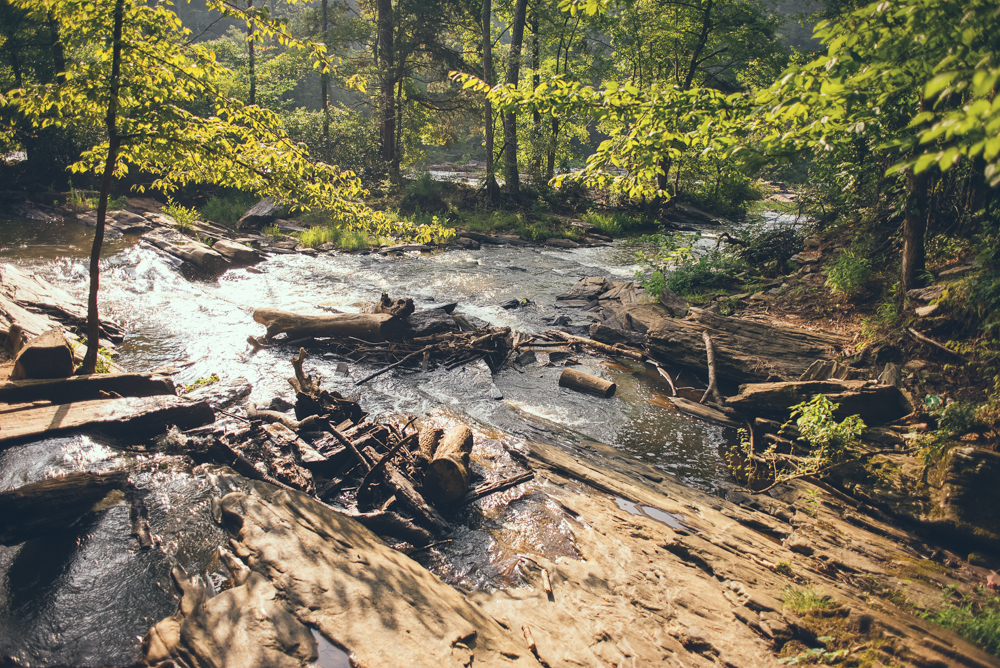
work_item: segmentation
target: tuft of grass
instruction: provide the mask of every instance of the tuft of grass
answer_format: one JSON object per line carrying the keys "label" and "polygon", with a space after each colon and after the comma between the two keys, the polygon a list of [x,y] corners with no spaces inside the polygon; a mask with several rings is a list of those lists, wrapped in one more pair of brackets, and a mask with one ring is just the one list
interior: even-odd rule
{"label": "tuft of grass", "polygon": [[276,224],[272,224],[267,226],[263,227],[261,231],[263,235],[276,239],[278,239],[284,235]]}
{"label": "tuft of grass", "polygon": [[163,208],[163,212],[174,220],[178,229],[189,233],[193,228],[193,224],[199,220],[200,216],[199,212],[193,208],[185,207],[177,203],[170,197]]}
{"label": "tuft of grass", "polygon": [[314,248],[328,242],[335,241],[337,236],[335,229],[330,227],[321,227],[312,227],[305,231],[298,234],[300,244],[308,248]]}
{"label": "tuft of grass", "polygon": [[1000,655],[1000,597],[990,597],[980,601],[973,601],[964,596],[958,605],[950,602],[941,610],[922,613],[922,617],[952,630],[991,654]]}
{"label": "tuft of grass", "polygon": [[817,593],[811,588],[799,589],[792,586],[787,586],[782,591],[782,595],[783,601],[786,607],[794,612],[802,613],[815,610],[832,609],[840,606],[828,596],[824,596]]}
{"label": "tuft of grass", "polygon": [[581,216],[584,221],[596,227],[608,236],[619,237],[634,232],[655,227],[653,222],[645,217],[623,212],[610,212],[604,213],[589,211]]}
{"label": "tuft of grass", "polygon": [[318,226],[297,234],[301,245],[313,248],[325,243],[332,242],[342,250],[350,251],[359,250],[377,245],[377,241],[370,237],[366,232],[347,229],[335,226]]}
{"label": "tuft of grass", "polygon": [[227,227],[234,227],[238,221],[248,209],[258,202],[258,198],[251,194],[242,193],[211,197],[202,208],[201,213],[205,220]]}
{"label": "tuft of grass", "polygon": [[827,265],[827,285],[836,293],[849,298],[856,297],[866,290],[872,274],[871,262],[853,250],[844,250],[839,256]]}

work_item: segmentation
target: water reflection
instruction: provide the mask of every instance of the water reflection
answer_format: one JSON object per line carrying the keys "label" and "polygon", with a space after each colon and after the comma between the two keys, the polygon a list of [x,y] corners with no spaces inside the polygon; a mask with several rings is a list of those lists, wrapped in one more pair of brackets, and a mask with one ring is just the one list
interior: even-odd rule
{"label": "water reflection", "polygon": [[[264,306],[308,313],[355,311],[385,290],[392,296],[411,296],[421,309],[456,301],[465,316],[534,333],[545,331],[556,316],[567,315],[575,325],[588,325],[592,314],[560,308],[555,299],[583,276],[602,275],[611,280],[631,280],[636,249],[625,244],[568,251],[487,246],[479,251],[453,251],[414,258],[349,255],[278,255],[253,270],[230,270],[216,282],[188,282],[155,250],[124,238],[109,242],[102,265],[101,311],[122,323],[129,333],[118,360],[126,369],[145,370],[164,364],[187,365],[175,380],[185,384],[217,372],[225,381],[242,375],[254,385],[252,399],[265,404],[276,395],[291,399],[289,348],[272,348],[251,356],[245,338],[264,332],[252,319],[253,309]],[[145,496],[157,548],[142,553],[131,537],[127,506],[116,504],[86,514],[73,532],[0,549],[0,654],[38,665],[127,665],[137,658],[137,640],[153,622],[174,612],[177,598],[168,571],[174,562],[223,586],[226,575],[214,551],[227,537],[211,520],[210,501],[240,484],[170,457],[125,455],[111,443],[75,435],[16,447],[0,453],[0,490],[9,489],[64,471],[124,469]],[[358,398],[369,412],[417,414],[445,422],[461,419],[476,427],[475,471],[491,481],[515,469],[503,446],[505,439],[541,437],[566,446],[589,438],[615,447],[622,458],[641,460],[704,490],[718,491],[726,478],[719,448],[733,437],[721,428],[692,420],[668,408],[666,384],[646,366],[579,356],[580,368],[618,383],[617,396],[603,400],[557,387],[562,367],[510,364],[494,376],[482,362],[447,371],[389,373],[358,389],[353,382],[374,369],[351,363],[348,375],[336,374],[337,359],[316,354],[305,365],[324,387]],[[418,556],[449,582],[472,587],[519,585],[519,553],[576,556],[569,524],[534,482],[523,491],[511,491],[483,501],[480,512],[462,511],[453,542]],[[15,226],[0,243],[2,254],[81,297],[86,293],[90,229],[31,222]],[[528,298],[533,306],[505,311],[500,303]]]}

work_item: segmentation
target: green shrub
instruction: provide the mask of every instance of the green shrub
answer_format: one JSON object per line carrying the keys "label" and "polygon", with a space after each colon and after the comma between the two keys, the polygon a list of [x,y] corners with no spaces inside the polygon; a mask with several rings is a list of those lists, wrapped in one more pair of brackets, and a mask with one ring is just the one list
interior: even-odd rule
{"label": "green shrub", "polygon": [[871,262],[857,253],[853,250],[844,250],[838,257],[828,264],[826,268],[827,276],[827,285],[836,293],[851,298],[860,295],[867,287],[872,274]]}
{"label": "green shrub", "polygon": [[163,212],[167,215],[173,218],[178,228],[183,231],[189,231],[193,229],[193,224],[200,219],[200,214],[196,209],[185,207],[177,203],[172,199],[168,199],[167,203],[163,208]]}
{"label": "green shrub", "polygon": [[628,233],[650,228],[654,226],[652,221],[646,217],[624,212],[599,212],[589,211],[580,216],[584,221],[596,227],[607,236],[616,237],[622,236]]}
{"label": "green shrub", "polygon": [[403,196],[400,202],[400,209],[406,211],[417,211],[434,213],[444,211],[447,207],[441,197],[443,186],[440,182],[434,180],[429,173],[423,173],[418,178],[407,185]]}

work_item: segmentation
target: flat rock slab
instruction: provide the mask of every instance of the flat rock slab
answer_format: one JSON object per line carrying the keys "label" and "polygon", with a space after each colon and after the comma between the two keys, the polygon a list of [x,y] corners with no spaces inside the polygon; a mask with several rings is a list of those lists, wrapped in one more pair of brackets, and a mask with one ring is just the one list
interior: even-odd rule
{"label": "flat rock slab", "polygon": [[370,668],[437,668],[468,665],[496,667],[539,666],[519,635],[519,629],[506,629],[467,600],[464,595],[403,554],[388,547],[359,523],[300,493],[280,490],[258,496],[233,492],[222,499],[223,520],[228,528],[238,527],[238,538],[250,553],[249,564],[252,570],[265,574],[293,608],[296,616],[351,652],[353,664]]}
{"label": "flat rock slab", "polygon": [[98,374],[74,376],[60,379],[15,381],[0,383],[0,403],[27,403],[43,400],[56,404],[113,398],[115,394],[121,397],[146,397],[172,395],[176,394],[173,382],[169,376],[146,373],[125,373],[123,374]]}
{"label": "flat rock slab", "polygon": [[99,431],[106,434],[137,439],[143,439],[165,432],[168,425],[174,425],[181,429],[189,429],[214,422],[214,412],[207,402],[190,402],[175,396],[158,396],[145,398],[123,398],[86,401],[57,405],[34,407],[29,404],[0,414],[0,448],[27,439],[48,437],[72,431]]}
{"label": "flat rock slab", "polygon": [[[11,264],[0,264],[0,327],[6,331],[10,324],[19,324],[28,338],[33,337],[60,325],[85,331],[87,314],[86,304],[40,277],[29,273]],[[123,340],[123,329],[102,317],[101,330],[103,336],[115,342]]]}

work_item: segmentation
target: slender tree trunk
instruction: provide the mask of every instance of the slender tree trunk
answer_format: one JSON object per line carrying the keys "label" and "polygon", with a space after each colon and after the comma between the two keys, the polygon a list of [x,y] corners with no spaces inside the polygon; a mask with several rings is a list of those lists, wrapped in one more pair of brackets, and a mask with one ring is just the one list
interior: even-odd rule
{"label": "slender tree trunk", "polygon": [[395,107],[393,53],[393,21],[391,0],[377,0],[377,20],[379,55],[379,67],[381,71],[380,94],[380,140],[382,152],[382,158],[390,172],[389,176],[393,183],[398,183],[398,176],[393,169],[395,161],[396,146]]}
{"label": "slender tree trunk", "polygon": [[[485,102],[484,113],[486,168],[485,184],[487,196],[491,202],[496,202],[499,192],[499,188],[495,176],[494,153],[494,138],[495,130],[492,106],[488,98]],[[492,0],[483,0],[481,21],[482,25],[483,80],[492,89],[493,81],[492,28]]]}
{"label": "slender tree trunk", "polygon": [[107,209],[114,169],[120,142],[117,126],[118,99],[121,83],[121,69],[122,37],[125,0],[116,0],[113,18],[112,64],[109,84],[110,92],[105,122],[109,143],[102,181],[98,207],[95,234],[90,260],[90,280],[88,302],[87,337],[87,351],[79,372],[92,375],[96,370],[100,340],[100,322],[98,308],[98,299],[100,268],[100,256],[104,238]]}
{"label": "slender tree trunk", "polygon": [[[255,23],[252,18],[248,21],[247,30],[248,60],[249,74],[249,105],[256,105],[256,66],[255,41]],[[253,0],[247,0],[247,10],[253,10]]]}
{"label": "slender tree trunk", "polygon": [[[505,143],[504,152],[506,191],[513,196],[519,195],[518,145],[515,113],[508,113],[503,116],[504,136]],[[519,82],[521,52],[526,15],[527,0],[516,0],[514,18],[511,27],[511,40],[510,57],[506,83],[516,87]]]}
{"label": "slender tree trunk", "polygon": [[57,80],[60,84],[65,82],[66,65],[64,48],[60,38],[59,30],[59,26],[52,12],[50,10],[47,15],[47,22],[50,34],[50,47],[55,68],[57,75]]}
{"label": "slender tree trunk", "polygon": [[[329,75],[326,71],[321,73],[320,83],[321,89],[321,106],[323,114],[323,138],[329,138],[329,116],[328,97]],[[322,0],[322,26],[323,42],[327,47],[328,23],[328,0]]]}
{"label": "slender tree trunk", "polygon": [[551,128],[548,149],[546,174],[546,178],[550,180],[554,177],[554,168],[556,155],[557,143],[560,122],[558,118],[554,117],[551,121]]}
{"label": "slender tree trunk", "polygon": [[[536,109],[532,115],[532,133],[531,144],[532,162],[531,173],[533,180],[541,175],[541,159],[542,147],[541,143],[542,125],[540,112]],[[531,20],[532,39],[532,89],[537,89],[540,84],[540,47],[539,24],[539,9],[537,3]]]}
{"label": "slender tree trunk", "polygon": [[917,175],[910,171],[906,174],[906,201],[904,210],[903,239],[904,245],[902,263],[901,281],[904,292],[920,286],[922,275],[925,271],[925,235],[927,223],[927,208],[929,180],[927,170]]}

